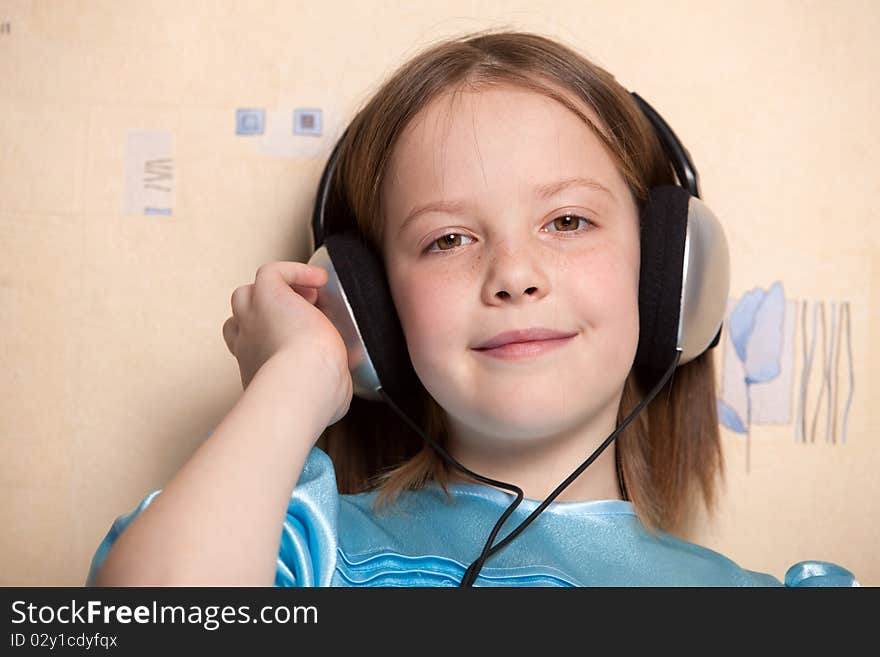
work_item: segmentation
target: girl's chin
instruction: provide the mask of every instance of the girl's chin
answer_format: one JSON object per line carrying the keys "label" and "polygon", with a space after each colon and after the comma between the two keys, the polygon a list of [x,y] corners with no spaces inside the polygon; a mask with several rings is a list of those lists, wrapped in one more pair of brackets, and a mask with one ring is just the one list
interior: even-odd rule
{"label": "girl's chin", "polygon": [[476,433],[480,437],[480,442],[484,445],[486,440],[497,443],[499,447],[536,447],[546,443],[548,436],[558,434],[574,427],[560,416],[549,417],[521,416],[507,414],[499,417],[482,415],[472,421],[463,423],[455,423],[465,431]]}

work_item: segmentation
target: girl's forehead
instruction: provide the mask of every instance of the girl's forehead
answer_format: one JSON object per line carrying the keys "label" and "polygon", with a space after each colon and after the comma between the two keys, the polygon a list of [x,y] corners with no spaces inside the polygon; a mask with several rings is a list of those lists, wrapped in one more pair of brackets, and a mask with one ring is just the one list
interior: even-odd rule
{"label": "girl's forehead", "polygon": [[[497,84],[470,88],[455,88],[440,93],[416,114],[401,133],[394,148],[395,153],[406,148],[423,146],[426,140],[449,141],[450,137],[476,133],[500,125],[510,127],[509,137],[522,138],[527,132],[539,135],[541,126],[548,132],[554,132],[560,125],[560,120],[567,119],[568,128],[592,130],[580,117],[554,98],[536,90],[512,84]],[[579,109],[600,132],[607,134],[607,129],[594,109],[570,91],[545,82],[543,83]]]}
{"label": "girl's forehead", "polygon": [[[514,181],[549,183],[554,176],[588,176],[601,178],[607,186],[625,186],[624,180],[607,148],[583,119],[555,99],[537,91],[513,85],[502,85],[471,89],[459,89],[445,92],[430,101],[412,120],[398,138],[391,155],[382,190],[383,202],[392,215],[399,214],[401,206],[412,200],[437,193],[466,193],[477,185],[512,185]],[[599,131],[606,131],[594,109],[568,92],[553,88],[581,111]]]}

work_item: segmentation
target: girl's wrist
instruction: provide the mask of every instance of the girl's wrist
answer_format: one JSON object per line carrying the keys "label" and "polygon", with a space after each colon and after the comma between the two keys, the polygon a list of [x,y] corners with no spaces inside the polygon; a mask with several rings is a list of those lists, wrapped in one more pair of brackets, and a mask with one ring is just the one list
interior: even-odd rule
{"label": "girl's wrist", "polygon": [[338,392],[343,384],[339,375],[319,351],[296,347],[279,351],[267,360],[254,377],[254,383],[258,377],[262,379],[261,384],[269,387],[279,395],[287,398],[287,407],[295,407],[300,414],[312,418],[315,431],[315,440],[326,427],[336,412]]}

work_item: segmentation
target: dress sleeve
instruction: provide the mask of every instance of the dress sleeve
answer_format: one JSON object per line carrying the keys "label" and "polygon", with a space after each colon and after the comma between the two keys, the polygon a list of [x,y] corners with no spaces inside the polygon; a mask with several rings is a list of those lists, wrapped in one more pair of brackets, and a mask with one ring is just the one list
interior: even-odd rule
{"label": "dress sleeve", "polygon": [[337,527],[339,508],[339,497],[333,465],[329,456],[318,447],[313,447],[306,461],[299,479],[290,497],[285,520],[282,527],[281,540],[276,572],[275,587],[293,587],[329,586],[336,566],[338,540]]}
{"label": "dress sleeve", "polygon": [[786,587],[859,587],[860,585],[853,573],[842,566],[830,562],[810,560],[797,563],[790,567],[785,574],[784,583]]}
{"label": "dress sleeve", "polygon": [[135,509],[128,513],[120,516],[115,519],[106,535],[99,545],[92,559],[90,567],[85,584],[86,588],[93,586],[93,581],[101,565],[105,559],[112,546],[123,532],[133,520],[138,515],[146,508],[161,491],[161,488],[151,492],[144,497]]}
{"label": "dress sleeve", "polygon": [[[313,447],[308,456],[299,479],[291,494],[281,532],[279,553],[276,564],[275,586],[329,586],[336,566],[337,542],[337,525],[339,501],[334,469],[330,457],[317,447]],[[116,518],[94,554],[85,585],[92,586],[94,578],[112,546],[134,519],[162,492],[160,488],[146,495],[134,510]]]}

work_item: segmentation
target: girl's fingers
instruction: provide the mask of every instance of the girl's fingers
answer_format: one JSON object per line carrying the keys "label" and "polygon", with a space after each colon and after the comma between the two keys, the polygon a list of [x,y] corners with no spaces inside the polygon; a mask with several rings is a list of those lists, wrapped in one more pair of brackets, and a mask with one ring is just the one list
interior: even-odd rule
{"label": "girl's fingers", "polygon": [[222,335],[229,351],[234,355],[235,355],[233,348],[234,342],[238,332],[237,322],[235,317],[229,317],[224,324],[222,328]]}
{"label": "girl's fingers", "polygon": [[304,287],[297,285],[293,286],[294,291],[306,300],[313,305],[316,303],[318,295],[318,290],[314,287]]}
{"label": "girl's fingers", "polygon": [[249,284],[236,288],[232,295],[230,304],[232,309],[233,315],[240,315],[250,306],[253,287],[254,286]]}
{"label": "girl's fingers", "polygon": [[289,286],[319,287],[327,283],[328,273],[323,268],[299,262],[287,261],[281,261],[262,265],[257,271],[255,279],[255,284],[259,283],[261,278],[277,275]]}

